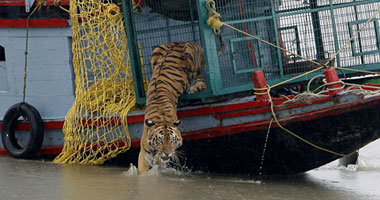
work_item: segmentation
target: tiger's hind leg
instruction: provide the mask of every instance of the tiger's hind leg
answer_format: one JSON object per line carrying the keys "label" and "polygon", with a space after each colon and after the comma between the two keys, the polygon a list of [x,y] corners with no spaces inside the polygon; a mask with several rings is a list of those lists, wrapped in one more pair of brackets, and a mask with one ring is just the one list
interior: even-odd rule
{"label": "tiger's hind leg", "polygon": [[204,90],[207,86],[205,82],[203,81],[198,81],[200,82],[195,82],[190,88],[188,93],[194,93]]}
{"label": "tiger's hind leg", "polygon": [[204,80],[203,75],[199,74],[195,79],[190,87],[188,91],[188,93],[195,93],[203,90],[207,88],[206,82]]}

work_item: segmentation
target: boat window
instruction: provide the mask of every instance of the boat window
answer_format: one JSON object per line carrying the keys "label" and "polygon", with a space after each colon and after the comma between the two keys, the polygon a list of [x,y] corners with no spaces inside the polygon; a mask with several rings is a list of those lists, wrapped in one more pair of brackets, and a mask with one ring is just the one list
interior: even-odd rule
{"label": "boat window", "polygon": [[5,55],[5,49],[4,47],[0,45],[0,95],[2,91],[3,92],[7,92],[9,90],[8,86],[7,71],[5,60],[6,60]]}
{"label": "boat window", "polygon": [[4,47],[0,45],[0,61],[5,61],[5,48]]}

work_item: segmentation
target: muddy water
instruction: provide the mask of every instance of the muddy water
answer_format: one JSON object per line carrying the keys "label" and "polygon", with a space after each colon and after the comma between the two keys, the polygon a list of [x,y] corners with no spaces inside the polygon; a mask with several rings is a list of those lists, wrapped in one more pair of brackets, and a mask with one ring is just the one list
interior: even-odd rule
{"label": "muddy water", "polygon": [[380,141],[371,144],[360,151],[359,164],[347,167],[338,167],[338,163],[334,162],[320,168],[298,176],[267,178],[259,180],[257,178],[214,175],[199,172],[181,173],[171,170],[159,171],[156,167],[143,176],[137,176],[134,168],[122,168],[91,166],[60,165],[45,161],[18,160],[7,157],[0,157],[0,200],[16,199],[21,200],[36,200],[45,199],[49,200],[60,199],[79,199],[83,200],[106,199],[155,199],[159,200],[192,199],[282,199],[380,199]]}

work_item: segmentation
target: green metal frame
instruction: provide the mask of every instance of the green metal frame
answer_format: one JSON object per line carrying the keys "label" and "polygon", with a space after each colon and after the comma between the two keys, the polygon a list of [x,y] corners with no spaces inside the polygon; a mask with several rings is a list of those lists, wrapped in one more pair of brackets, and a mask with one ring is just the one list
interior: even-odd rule
{"label": "green metal frame", "polygon": [[144,104],[145,102],[145,93],[144,86],[143,77],[141,69],[142,63],[141,65],[140,59],[141,55],[140,54],[138,44],[136,37],[136,33],[134,27],[129,24],[134,24],[133,16],[132,2],[129,0],[122,0],[122,6],[124,18],[125,28],[126,26],[125,31],[127,35],[128,41],[129,56],[132,67],[133,78],[136,97],[136,102],[139,104]]}
{"label": "green metal frame", "polygon": [[[279,31],[290,28],[294,28],[298,32],[298,27],[277,27],[277,19],[289,16],[295,16],[301,14],[311,14],[312,22],[319,22],[318,12],[325,11],[330,11],[333,28],[334,44],[336,52],[340,49],[338,36],[337,33],[337,25],[335,19],[335,9],[351,7],[372,3],[379,2],[379,0],[366,0],[358,2],[351,2],[338,4],[334,4],[332,0],[330,0],[328,5],[318,6],[315,0],[311,0],[308,5],[303,8],[276,11],[272,4],[272,16],[266,16],[241,20],[223,21],[226,23],[231,25],[266,20],[273,20],[273,29],[275,33],[276,45],[281,46],[279,38]],[[208,38],[208,43],[204,44],[206,52],[209,56],[207,60],[209,70],[215,71],[210,76],[213,81],[213,93],[216,95],[222,95],[242,91],[251,90],[253,86],[253,83],[227,88],[217,87],[221,85],[218,65],[218,61],[214,44],[214,34],[211,29],[206,23],[208,16],[208,11],[204,8],[203,8],[207,0],[198,0],[198,10],[204,14],[199,18],[204,20],[200,22],[203,38]],[[320,30],[321,25],[318,23],[313,23],[313,31],[315,39],[314,41],[317,48],[317,59],[325,59],[324,55],[324,51],[321,31]],[[280,72],[278,79],[267,79],[267,84],[275,84],[291,78],[299,74],[285,75],[283,73],[283,62],[285,62],[281,50],[277,49],[277,56]],[[370,64],[365,64],[365,68],[361,65],[343,66],[355,69],[375,70],[378,69],[378,64],[372,63]],[[290,82],[288,83],[295,83],[309,80],[314,76],[322,72],[318,71]],[[236,70],[236,66],[232,66],[236,73],[240,73],[249,72],[262,69],[261,67],[257,68],[252,68],[252,70]],[[339,68],[341,66],[340,55],[338,55],[335,59]],[[297,41],[297,54],[302,54],[299,50],[300,47]],[[347,70],[346,74],[355,73]],[[218,76],[213,76],[214,73]],[[211,49],[209,45],[212,45]]]}
{"label": "green metal frame", "polygon": [[[217,50],[216,35],[207,23],[209,13],[205,5],[208,0],[197,0],[196,4],[198,12],[198,22],[188,24],[169,27],[162,27],[150,30],[146,30],[141,32],[136,32],[133,25],[134,24],[131,0],[122,0],[122,5],[124,12],[125,24],[128,41],[129,54],[132,66],[132,70],[136,92],[137,102],[141,104],[145,103],[145,92],[143,86],[143,80],[141,72],[140,56],[136,34],[153,32],[159,30],[178,29],[191,27],[195,35],[195,28],[198,24],[202,45],[205,50],[205,61],[206,65],[205,76],[208,86],[207,90],[199,93],[182,95],[181,99],[207,98],[227,94],[250,90],[253,88],[253,82],[249,82],[239,85],[228,87],[223,87],[223,82]],[[353,7],[355,10],[356,21],[347,22],[351,37],[353,34],[352,26],[357,25],[364,22],[366,20],[358,20],[357,10],[356,6],[379,2],[380,0],[368,0],[347,2],[338,4],[331,0],[325,5],[318,5],[316,0],[309,0],[309,4],[302,7],[292,8],[284,10],[276,10],[272,0],[271,5],[270,15],[258,17],[227,21],[224,22],[231,25],[269,20],[274,25],[269,29],[273,30],[274,35],[273,39],[277,46],[282,46],[281,41],[281,31],[290,29],[294,29],[296,38],[297,54],[301,55],[301,39],[299,33],[299,27],[295,25],[284,27],[279,27],[278,23],[280,19],[284,17],[295,16],[303,14],[308,14],[313,21],[311,33],[315,40],[311,41],[315,46],[316,59],[325,59],[325,48],[321,28],[319,12],[328,12],[332,28],[333,47],[336,51],[341,48],[339,38],[336,17],[336,9]],[[232,62],[231,68],[234,74],[239,74],[250,73],[256,70],[263,69],[262,63],[263,63],[261,50],[262,46],[261,42],[258,42],[259,48],[256,58],[259,62],[259,67],[248,69],[239,70],[233,54],[236,50],[233,44],[240,41],[252,40],[242,35],[229,40],[230,48],[231,52],[229,56]],[[286,62],[282,51],[278,48],[273,55],[278,67],[279,73],[277,77],[267,79],[267,84],[274,84],[291,78],[299,74],[283,74],[283,68]],[[379,26],[376,18],[373,22],[375,23],[377,46],[379,50],[362,52],[361,42],[359,37],[360,52],[356,52],[354,41],[351,45],[353,56],[361,56],[364,64],[363,56],[380,52],[380,41]],[[356,69],[374,70],[379,68],[379,63],[367,63],[365,64],[346,66],[342,66]],[[298,79],[291,82],[292,83],[308,80],[317,74],[322,73],[319,71]],[[341,67],[342,61],[339,55],[335,58],[337,66]],[[227,29],[222,27],[222,34],[224,29]]]}
{"label": "green metal frame", "polygon": [[212,91],[212,95],[219,95],[218,92],[222,87],[220,70],[219,69],[219,64],[216,45],[215,39],[215,35],[213,31],[206,22],[209,16],[209,12],[207,10],[205,6],[207,1],[205,0],[197,0],[197,7],[199,20],[199,24],[201,35],[202,46],[203,46],[205,50],[204,52],[205,56],[206,70],[206,75],[208,83],[209,83],[208,88]]}
{"label": "green metal frame", "polygon": [[[380,41],[379,26],[378,19],[373,19],[369,22],[373,22],[374,24],[374,29],[376,37],[376,42],[377,50],[367,51],[363,51],[362,49],[362,45],[359,45],[360,52],[357,52],[356,49],[355,41],[353,39],[351,42],[352,55],[355,56],[360,56],[372,54],[376,53],[380,53]],[[350,37],[351,37],[355,34],[352,28],[353,25],[362,24],[368,21],[368,19],[366,20],[358,20],[349,22],[348,25]],[[358,39],[360,40],[359,36]]]}
{"label": "green metal frame", "polygon": [[[169,28],[164,27],[142,31],[136,31],[134,27],[133,10],[132,2],[129,0],[122,0],[122,6],[124,19],[125,29],[128,41],[129,56],[131,61],[133,77],[137,104],[145,104],[146,99],[145,88],[144,89],[142,70],[143,65],[140,60],[141,57],[138,44],[137,38],[137,34],[154,32],[156,31],[169,30]],[[203,99],[207,97],[211,97],[215,95],[212,91],[211,85],[216,85],[211,83],[213,80],[209,77],[216,77],[214,73],[210,70],[206,70],[205,80],[208,84],[208,88],[201,92],[193,94],[187,94],[181,95],[180,99]],[[171,26],[170,30],[185,28],[190,27],[195,30],[194,23],[183,25],[179,25]],[[202,41],[206,40],[202,37]],[[207,44],[211,46],[213,44]],[[201,17],[206,17],[205,15]],[[207,74],[212,74],[211,76]]]}
{"label": "green metal frame", "polygon": [[[279,30],[280,32],[284,30],[286,30],[293,29],[295,33],[296,47],[296,53],[299,55],[301,55],[300,37],[299,36],[298,27],[296,26],[286,26],[288,27],[283,27],[279,28]],[[301,58],[297,57],[294,57],[293,60],[298,60]]]}
{"label": "green metal frame", "polygon": [[[247,37],[243,37],[239,38],[235,38],[230,40],[231,58],[233,66],[233,70],[235,74],[239,74],[244,73],[253,72],[257,69],[261,69],[260,67],[256,68],[252,68],[248,69],[239,70],[236,63],[235,54],[235,50],[234,43],[244,41],[250,40],[254,40],[253,38]],[[259,67],[262,62],[262,58],[261,60],[262,55],[260,49],[262,46],[260,41],[256,41],[258,42],[258,47],[259,47],[258,51],[258,55],[255,59],[259,61]]]}

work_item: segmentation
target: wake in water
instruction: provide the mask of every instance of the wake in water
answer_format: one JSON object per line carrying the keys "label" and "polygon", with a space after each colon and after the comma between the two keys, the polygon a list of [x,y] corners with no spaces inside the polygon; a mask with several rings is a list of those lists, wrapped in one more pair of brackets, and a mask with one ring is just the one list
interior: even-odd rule
{"label": "wake in water", "polygon": [[321,167],[319,168],[322,169],[342,170],[351,171],[380,171],[380,140],[371,143],[359,150],[359,155],[357,164],[345,166],[339,166],[339,164],[338,160],[332,162],[328,164]]}

